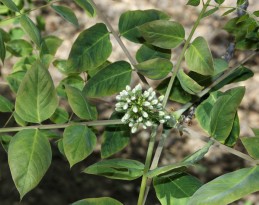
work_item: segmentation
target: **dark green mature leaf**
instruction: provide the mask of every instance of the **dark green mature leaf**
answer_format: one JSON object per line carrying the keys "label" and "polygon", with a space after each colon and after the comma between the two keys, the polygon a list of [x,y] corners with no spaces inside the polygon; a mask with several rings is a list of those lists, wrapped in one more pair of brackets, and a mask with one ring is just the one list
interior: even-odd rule
{"label": "dark green mature leaf", "polygon": [[148,22],[152,22],[153,21],[162,19],[167,20],[171,17],[166,14],[166,13],[156,10],[152,9],[148,10],[143,10],[127,11],[120,16],[119,23],[119,31],[122,36],[133,42],[138,43],[142,43],[144,39],[143,39],[141,34],[138,29],[138,26],[140,26]]}
{"label": "dark green mature leaf", "polygon": [[190,198],[202,185],[202,184],[197,178],[185,173],[178,173],[174,175],[167,177],[155,177],[153,183],[155,189],[156,195],[162,205],[170,205],[174,204],[179,205],[186,205],[187,202]]}
{"label": "dark green mature leaf", "polygon": [[97,14],[96,13],[95,9],[92,5],[90,1],[89,3],[89,0],[74,0],[75,3],[79,5],[79,6],[85,10],[88,15],[88,16],[93,17]]}
{"label": "dark green mature leaf", "polygon": [[55,55],[57,50],[60,46],[61,45],[63,40],[62,40],[59,38],[55,36],[48,36],[44,38],[43,38],[40,52],[40,56],[43,57],[43,55],[50,55],[54,56]]}
{"label": "dark green mature leaf", "polygon": [[28,41],[21,39],[16,39],[18,40],[13,40],[8,42],[6,46],[6,49],[13,55],[18,57],[31,55],[32,51],[33,51],[33,47],[32,46]]}
{"label": "dark green mature leaf", "polygon": [[90,70],[86,73],[91,77],[92,77],[100,71],[106,67],[111,64],[111,62],[107,60],[107,61],[104,62],[104,63],[93,70]]}
{"label": "dark green mature leaf", "polygon": [[237,10],[235,9],[237,8],[234,8],[230,9],[223,13],[222,16],[225,16]]}
{"label": "dark green mature leaf", "polygon": [[11,10],[15,12],[19,12],[20,11],[18,7],[16,5],[12,0],[1,0],[2,3]]}
{"label": "dark green mature leaf", "polygon": [[96,137],[94,133],[86,126],[82,125],[72,125],[64,129],[63,140],[64,151],[67,158],[71,167],[75,164],[83,160],[92,153],[95,147],[96,143]]}
{"label": "dark green mature leaf", "polygon": [[210,96],[205,100],[197,107],[195,112],[195,116],[198,122],[202,129],[203,129],[208,133],[210,133],[210,121],[212,108],[214,107],[214,105],[219,97],[223,95],[223,93],[219,91],[217,91],[210,93]]}
{"label": "dark green mature leaf", "polygon": [[9,41],[10,39],[10,34],[6,32],[6,31],[1,28],[0,27],[0,32],[3,40],[5,43]]}
{"label": "dark green mature leaf", "polygon": [[0,58],[3,64],[4,64],[5,57],[6,53],[5,47],[4,40],[2,36],[2,34],[0,31]]}
{"label": "dark green mature leaf", "polygon": [[98,113],[97,112],[96,106],[91,104],[81,91],[74,87],[66,86],[66,88],[65,88],[68,99],[69,104],[76,115],[82,119],[89,120],[96,120],[97,118]]}
{"label": "dark green mature leaf", "polygon": [[27,57],[23,57],[18,60],[13,66],[12,71],[13,69],[13,73],[20,71],[26,71],[30,69],[33,64],[36,60],[36,57],[34,56],[25,56]]}
{"label": "dark green mature leaf", "polygon": [[203,37],[197,37],[191,44],[189,48],[187,50],[185,54],[186,62],[188,66],[189,69],[200,74],[205,75],[213,75],[214,71],[213,59],[211,54],[210,50],[206,41]]}
{"label": "dark green mature leaf", "polygon": [[79,73],[75,70],[74,73],[71,69],[71,67],[69,67],[68,62],[68,60],[61,59],[57,59],[53,61],[53,65],[62,73],[66,75],[75,74]]}
{"label": "dark green mature leaf", "polygon": [[211,15],[217,11],[218,10],[220,9],[217,7],[214,8],[207,11],[203,14],[202,18],[204,18]]}
{"label": "dark green mature leaf", "polygon": [[200,4],[200,0],[188,0],[187,5],[196,6],[198,6]]}
{"label": "dark green mature leaf", "polygon": [[25,75],[22,81],[18,91],[15,106],[15,110],[20,117],[24,120],[28,122],[39,123],[49,118],[55,111],[58,105],[58,100],[53,82],[50,75],[48,71],[40,62],[36,62],[32,67]]}
{"label": "dark green mature leaf", "polygon": [[68,113],[64,108],[58,107],[54,113],[50,118],[51,121],[57,124],[62,124],[68,121],[69,115]]}
{"label": "dark green mature leaf", "polygon": [[14,181],[15,185],[19,192],[21,198],[28,192],[37,186],[46,172],[51,163],[51,158],[52,156],[50,144],[48,140],[39,130],[35,129],[31,129],[29,130],[24,130],[17,133],[12,139],[9,145],[8,152],[8,161],[10,168],[12,177]]}
{"label": "dark green mature leaf", "polygon": [[159,80],[164,78],[169,74],[173,67],[173,65],[170,60],[161,58],[154,58],[140,63],[136,65],[137,71],[148,78],[154,80]]}
{"label": "dark green mature leaf", "polygon": [[180,70],[177,75],[178,78],[183,89],[187,92],[193,95],[194,95],[200,92],[204,87],[201,86],[186,74],[185,73],[183,70]]}
{"label": "dark green mature leaf", "polygon": [[218,98],[211,111],[210,129],[210,133],[212,137],[213,137],[217,140],[223,144],[231,132],[236,113],[238,107],[244,95],[245,91],[245,87],[238,87],[229,90],[225,92],[222,96]]}
{"label": "dark green mature leaf", "polygon": [[19,87],[26,73],[25,71],[17,71],[19,72],[15,72],[8,75],[6,79],[11,89],[14,93],[17,93]]}
{"label": "dark green mature leaf", "polygon": [[[126,125],[111,125],[106,127],[102,137],[103,138],[101,146],[101,157],[104,158],[110,157],[112,155],[118,152],[128,145],[128,144],[130,140],[130,131],[128,126]],[[118,113],[114,112],[111,117],[110,119],[121,119],[121,117]]]}
{"label": "dark green mature leaf", "polygon": [[165,20],[157,20],[145,24],[139,27],[139,31],[140,31],[143,37],[148,43],[164,49],[170,49],[178,47],[184,40],[185,36],[185,32],[183,26],[177,22]]}
{"label": "dark green mature leaf", "polygon": [[79,26],[77,18],[73,11],[68,7],[64,6],[55,5],[51,5],[52,10],[53,9],[61,16],[66,20],[76,26]]}
{"label": "dark green mature leaf", "polygon": [[106,67],[106,68],[102,69],[102,72],[99,72],[90,79],[85,86],[83,90],[83,93],[88,97],[99,97],[108,96],[116,93],[120,91],[130,84],[131,76],[131,72],[132,72],[130,64],[124,61],[118,61],[116,62],[111,64]]}
{"label": "dark green mature leaf", "polygon": [[1,144],[5,151],[8,153],[8,150],[9,144],[12,138],[12,136],[8,135],[4,135],[0,136],[0,138]]}
{"label": "dark green mature leaf", "polygon": [[[178,78],[176,78],[173,85],[171,90],[170,92],[169,99],[176,102],[181,103],[183,104],[188,102],[192,99],[192,95],[191,95],[183,90],[179,81]],[[170,80],[170,78],[167,78],[161,82],[156,89],[159,93],[164,94],[165,94],[166,90],[168,86],[168,84]]]}
{"label": "dark green mature leaf", "polygon": [[14,107],[13,103],[4,97],[0,95],[0,112],[12,112],[14,108]]}
{"label": "dark green mature leaf", "polygon": [[106,25],[102,23],[98,23],[80,33],[80,34],[74,43],[71,49],[68,60],[68,66],[71,73],[87,71],[94,69],[101,65],[107,60],[110,55],[112,51],[112,45],[109,36],[110,34],[106,27]]}
{"label": "dark green mature leaf", "polygon": [[253,15],[255,15],[257,17],[259,17],[259,10],[255,11],[254,10]]}
{"label": "dark green mature leaf", "polygon": [[225,0],[215,0],[216,3],[220,4],[224,3]]}
{"label": "dark green mature leaf", "polygon": [[72,205],[123,205],[123,204],[116,200],[112,198],[106,197],[103,197],[99,198],[91,198],[80,200],[71,204]]}
{"label": "dark green mature leaf", "polygon": [[71,75],[73,76],[69,76],[60,81],[60,82],[56,89],[57,89],[57,91],[58,95],[64,98],[67,98],[67,93],[66,95],[65,87],[68,86],[76,88],[81,91],[83,90],[84,85],[84,81],[80,76],[76,75]]}
{"label": "dark green mature leaf", "polygon": [[249,155],[255,159],[259,159],[259,148],[258,150],[259,142],[259,136],[254,136],[256,137],[242,137],[240,138]]}
{"label": "dark green mature leaf", "polygon": [[96,163],[86,168],[83,172],[89,174],[104,176],[108,178],[114,179],[129,180],[133,180],[140,177],[143,173],[144,165],[141,163],[137,161],[128,159],[110,159],[108,160],[104,160]]}
{"label": "dark green mature leaf", "polygon": [[32,41],[36,44],[38,48],[40,48],[41,42],[41,36],[39,31],[35,24],[33,22],[27,15],[23,14],[20,18],[20,23],[25,32],[28,34]]}
{"label": "dark green mature leaf", "polygon": [[16,112],[13,112],[13,116],[17,124],[24,127],[24,125],[25,127],[28,123],[23,120]]}
{"label": "dark green mature leaf", "polygon": [[259,178],[259,165],[254,167],[241,169],[221,176],[209,182],[201,187],[198,191],[194,193],[187,205],[217,205],[221,204],[222,205],[226,205],[243,197],[244,196],[254,192],[259,191],[259,180],[254,180]]}
{"label": "dark green mature leaf", "polygon": [[139,49],[136,54],[136,59],[138,62],[139,63],[152,59],[158,58],[162,58],[170,60],[171,58],[171,50],[169,49],[164,49],[147,44],[143,44]]}
{"label": "dark green mature leaf", "polygon": [[253,128],[252,129],[253,131],[255,136],[258,137],[259,137],[259,129]]}
{"label": "dark green mature leaf", "polygon": [[233,147],[236,143],[239,137],[240,131],[240,127],[238,114],[236,111],[236,113],[233,124],[232,129],[229,135],[225,141],[225,143],[224,143],[226,146]]}

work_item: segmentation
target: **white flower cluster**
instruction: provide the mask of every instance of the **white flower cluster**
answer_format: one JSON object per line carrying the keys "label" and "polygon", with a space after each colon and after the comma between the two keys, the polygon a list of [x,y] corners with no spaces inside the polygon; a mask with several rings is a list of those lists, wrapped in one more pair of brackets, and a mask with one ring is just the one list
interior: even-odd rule
{"label": "white flower cluster", "polygon": [[139,84],[134,88],[132,90],[130,86],[126,86],[126,90],[123,90],[120,94],[115,97],[117,101],[115,111],[125,113],[121,120],[122,122],[126,124],[128,123],[132,133],[136,132],[141,123],[144,129],[156,124],[168,122],[167,121],[171,118],[162,107],[162,103],[164,96],[157,98],[154,89],[150,88],[142,94],[142,88],[140,84]]}

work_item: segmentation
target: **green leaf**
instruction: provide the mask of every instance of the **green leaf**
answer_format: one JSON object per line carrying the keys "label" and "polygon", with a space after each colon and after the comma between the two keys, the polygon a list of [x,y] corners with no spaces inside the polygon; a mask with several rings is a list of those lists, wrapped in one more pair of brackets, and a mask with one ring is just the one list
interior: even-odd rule
{"label": "green leaf", "polygon": [[45,31],[46,27],[46,22],[44,16],[36,16],[36,22],[37,28],[41,31]]}
{"label": "green leaf", "polygon": [[213,75],[214,71],[213,59],[211,54],[210,50],[206,41],[203,37],[197,37],[191,44],[189,48],[187,50],[185,54],[186,63],[187,63],[189,69],[200,74],[205,75]]}
{"label": "green leaf", "polygon": [[13,103],[6,98],[0,95],[0,112],[12,112],[14,108],[14,107]]}
{"label": "green leaf", "polygon": [[186,74],[185,73],[183,70],[180,70],[177,75],[178,78],[183,89],[187,92],[193,95],[194,95],[200,92],[204,87],[201,86]]}
{"label": "green leaf", "polygon": [[68,66],[71,73],[87,71],[94,69],[101,65],[107,60],[110,55],[112,51],[112,45],[109,36],[110,34],[106,27],[104,23],[98,23],[80,33],[79,37],[75,41],[71,49],[68,60]]}
{"label": "green leaf", "polygon": [[252,129],[256,137],[259,137],[259,129],[253,128]]}
{"label": "green leaf", "polygon": [[[130,140],[130,131],[128,126],[126,125],[111,125],[105,127],[105,130],[102,137],[103,138],[101,146],[101,157],[104,158],[110,157],[112,155],[118,152],[128,145],[128,144]],[[110,119],[121,119],[121,117],[117,112],[113,113]]]}
{"label": "green leaf", "polygon": [[246,0],[237,0],[237,5],[239,6],[245,3]]}
{"label": "green leaf", "polygon": [[66,75],[75,74],[79,73],[75,71],[73,72],[69,66],[68,60],[61,59],[57,59],[53,61],[53,65],[62,73]]}
{"label": "green leaf", "polygon": [[[9,41],[10,41],[10,34],[6,32],[6,31],[1,28],[0,27],[0,32],[3,40],[5,43]],[[4,7],[5,7],[5,6],[4,5]]]}
{"label": "green leaf", "polygon": [[33,50],[33,48],[31,44],[25,40],[21,39],[16,39],[18,40],[13,40],[8,42],[6,46],[6,49],[13,55],[18,57],[31,55]]}
{"label": "green leaf", "polygon": [[16,112],[13,112],[13,116],[17,124],[24,127],[25,126],[27,125],[27,121],[26,123]]}
{"label": "green leaf", "polygon": [[51,121],[57,124],[62,124],[68,121],[69,115],[68,113],[64,108],[58,107],[54,113],[50,118]]}
{"label": "green leaf", "polygon": [[118,61],[109,65],[100,72],[99,72],[90,79],[85,86],[83,92],[87,97],[99,97],[108,96],[116,93],[122,90],[128,85],[130,84],[131,76],[131,72],[132,72],[130,64],[124,61]]}
{"label": "green leaf", "polygon": [[195,116],[198,122],[202,129],[203,129],[208,133],[210,133],[210,121],[212,108],[213,108],[218,98],[223,95],[223,93],[219,91],[217,91],[210,93],[210,96],[205,100],[197,107],[195,112]]}
{"label": "green leaf", "polygon": [[64,151],[67,158],[71,167],[77,163],[83,160],[90,155],[93,151],[95,147],[96,143],[96,137],[94,133],[86,126],[82,125],[72,125],[64,129],[63,140]]}
{"label": "green leaf", "polygon": [[80,6],[82,8],[83,8],[88,15],[88,16],[93,17],[97,14],[96,13],[95,9],[92,5],[90,1],[89,3],[89,0],[74,0],[74,2]]}
{"label": "green leaf", "polygon": [[217,140],[223,144],[231,132],[236,113],[238,107],[243,97],[245,92],[245,88],[243,87],[238,87],[229,90],[225,92],[222,96],[218,98],[211,111],[210,128],[210,132],[211,136],[215,138]]}
{"label": "green leaf", "polygon": [[218,204],[224,205],[228,204],[241,198],[244,196],[254,192],[259,191],[259,181],[254,179],[258,179],[259,175],[259,166],[254,167],[241,169],[221,176],[209,182],[201,187],[198,191],[194,193],[187,205],[220,205]]}
{"label": "green leaf", "polygon": [[10,36],[10,40],[15,40],[22,39],[22,38],[25,34],[24,30],[23,29],[19,27],[16,27],[12,29],[9,31]]}
{"label": "green leaf", "polygon": [[259,17],[259,10],[255,11],[254,10],[253,15],[255,15],[257,17]]}
{"label": "green leaf", "polygon": [[15,110],[20,117],[24,120],[28,122],[39,123],[49,118],[55,111],[58,105],[58,100],[53,82],[50,75],[48,71],[40,62],[36,62],[32,67],[26,74],[22,81],[18,91],[15,106]]}
{"label": "green leaf", "polygon": [[214,8],[207,11],[203,14],[202,18],[204,18],[211,15],[217,11],[218,10],[220,9],[217,7]]}
{"label": "green leaf", "polygon": [[183,26],[177,22],[165,20],[156,20],[158,21],[153,21],[145,24],[139,27],[139,31],[140,31],[143,37],[148,43],[164,49],[170,49],[178,47],[184,40],[185,36],[185,32]]}
{"label": "green leaf", "polygon": [[73,11],[68,7],[65,6],[51,5],[52,10],[53,9],[62,17],[67,21],[71,23],[76,26],[79,26],[77,18]]}
{"label": "green leaf", "polygon": [[121,35],[122,36],[131,41],[137,43],[142,43],[144,39],[143,39],[141,34],[138,29],[138,26],[140,26],[148,22],[152,22],[153,21],[162,19],[167,20],[171,17],[166,14],[166,13],[156,10],[152,9],[148,10],[143,10],[127,11],[120,16],[119,23],[119,31]]}
{"label": "green leaf", "polygon": [[22,15],[20,18],[20,23],[25,32],[28,34],[32,41],[36,44],[38,48],[40,48],[41,42],[41,37],[40,33],[38,29],[31,19],[26,15]]}
{"label": "green leaf", "polygon": [[200,0],[188,0],[187,5],[196,6],[198,6],[200,4]]}
{"label": "green leaf", "polygon": [[20,71],[26,71],[30,69],[33,64],[36,60],[37,59],[33,56],[26,56],[28,57],[23,57],[14,64],[12,69],[13,71],[13,73]]}
{"label": "green leaf", "polygon": [[234,8],[230,9],[223,13],[222,16],[225,16],[235,11],[236,9],[237,8]]}
{"label": "green leaf", "polygon": [[92,70],[90,70],[86,73],[91,77],[92,77],[100,71],[112,63],[108,61],[108,60],[103,63],[103,64]]}
{"label": "green leaf", "polygon": [[1,31],[0,34],[0,58],[3,64],[4,64],[5,57],[6,53],[4,41],[2,35]]}
{"label": "green leaf", "polygon": [[91,198],[80,200],[76,202],[70,205],[123,205],[123,204],[116,200],[112,198],[106,197],[103,197],[99,198]]}
{"label": "green leaf", "polygon": [[14,181],[15,185],[19,192],[21,198],[28,192],[37,186],[46,172],[51,163],[52,154],[50,144],[48,140],[39,130],[35,129],[28,130],[24,130],[17,133],[12,139],[9,145],[8,152],[8,161],[10,168],[12,177]]}
{"label": "green leaf", "polygon": [[54,56],[55,55],[57,50],[60,46],[62,44],[62,40],[59,38],[55,36],[48,36],[44,38],[43,38],[40,52],[40,56],[43,57],[43,55],[50,55]]}
{"label": "green leaf", "polygon": [[2,135],[1,137],[0,135],[0,139],[2,146],[7,153],[8,153],[8,150],[9,144],[12,138],[12,136],[8,135]]}
{"label": "green leaf", "polygon": [[215,0],[216,3],[220,4],[224,3],[225,0]]}
{"label": "green leaf", "polygon": [[57,91],[58,95],[64,98],[67,98],[67,93],[66,95],[65,87],[68,86],[76,88],[81,91],[83,90],[84,85],[84,81],[80,76],[76,75],[77,76],[69,76],[60,81],[60,82],[56,89],[57,89]]}
{"label": "green leaf", "polygon": [[141,63],[148,60],[158,58],[162,58],[170,60],[171,58],[171,50],[169,49],[164,49],[150,45],[151,44],[143,44],[138,50],[136,54],[136,60],[140,63]]}
{"label": "green leaf", "polygon": [[14,93],[17,93],[19,87],[26,73],[25,71],[17,71],[19,72],[15,72],[8,75],[6,79],[11,89]]}
{"label": "green leaf", "polygon": [[20,11],[16,5],[12,0],[1,0],[2,3],[11,10],[15,12],[19,12]]}
{"label": "green leaf", "polygon": [[137,161],[128,159],[110,159],[108,160],[104,160],[96,163],[86,168],[83,172],[89,174],[104,176],[108,178],[114,179],[127,180],[133,180],[140,177],[143,173],[144,165],[141,163]]}
{"label": "green leaf", "polygon": [[63,140],[61,139],[57,141],[58,145],[59,152],[65,157],[65,153],[64,149]]}
{"label": "green leaf", "polygon": [[232,147],[235,145],[239,137],[240,132],[240,128],[239,121],[238,113],[236,111],[236,113],[233,124],[232,129],[224,144],[227,146]]}
{"label": "green leaf", "polygon": [[161,58],[155,58],[143,62],[136,65],[137,71],[148,78],[154,80],[159,80],[164,78],[169,74],[173,67],[173,65],[169,60]]}
{"label": "green leaf", "polygon": [[155,177],[153,183],[155,189],[156,195],[162,205],[170,205],[174,204],[179,205],[186,205],[186,204],[189,199],[202,185],[202,184],[197,178],[185,173],[178,173],[174,175],[169,177]]}
{"label": "green leaf", "polygon": [[[191,95],[183,90],[183,89],[178,79],[179,78],[176,78],[173,85],[169,95],[169,99],[176,102],[184,104],[188,102],[192,99],[192,95]],[[170,82],[170,78],[171,77],[167,78],[160,83],[156,89],[160,94],[165,94],[166,90],[168,86],[169,80]]]}
{"label": "green leaf", "polygon": [[255,136],[257,137],[242,137],[240,138],[243,144],[249,155],[255,159],[259,159],[259,148],[258,150],[259,142],[259,137]]}
{"label": "green leaf", "polygon": [[97,118],[98,113],[97,112],[96,106],[91,104],[81,91],[76,88],[68,86],[66,86],[66,92],[68,99],[69,104],[76,115],[82,119],[89,120],[96,120]]}

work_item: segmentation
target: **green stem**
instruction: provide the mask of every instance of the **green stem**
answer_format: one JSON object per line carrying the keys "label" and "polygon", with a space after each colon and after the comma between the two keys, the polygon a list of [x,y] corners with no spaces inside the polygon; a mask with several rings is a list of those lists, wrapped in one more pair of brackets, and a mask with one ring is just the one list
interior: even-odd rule
{"label": "green stem", "polygon": [[149,170],[151,162],[152,156],[153,151],[155,142],[155,137],[157,133],[157,126],[153,126],[148,147],[146,158],[145,165],[142,178],[140,190],[138,201],[137,205],[143,205],[144,203],[144,196],[146,187],[147,179],[147,174]]}
{"label": "green stem", "polygon": [[175,67],[174,68],[172,75],[167,88],[163,102],[163,107],[165,107],[172,87],[176,76],[180,68],[182,61],[184,57],[185,52],[187,49],[189,45],[194,33],[200,22],[204,13],[205,13],[208,6],[211,0],[207,0],[206,4],[203,7],[192,29],[184,45],[183,49],[177,62]]}
{"label": "green stem", "polygon": [[120,121],[122,120],[99,120],[99,121],[81,122],[74,122],[63,124],[56,124],[42,125],[38,125],[22,127],[3,128],[0,128],[0,133],[11,132],[16,132],[27,129],[56,129],[65,128],[71,125],[79,125],[96,126],[114,125],[124,124]]}

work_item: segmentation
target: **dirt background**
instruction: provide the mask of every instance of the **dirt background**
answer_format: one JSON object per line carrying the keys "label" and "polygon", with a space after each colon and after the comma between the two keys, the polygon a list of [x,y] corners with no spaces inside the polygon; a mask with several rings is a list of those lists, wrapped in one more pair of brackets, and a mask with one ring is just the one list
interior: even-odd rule
{"label": "dirt background", "polygon": [[[132,205],[137,203],[137,199],[140,183],[140,179],[128,182],[128,181],[111,180],[106,178],[83,174],[80,172],[86,167],[91,164],[100,160],[100,148],[99,144],[91,156],[70,170],[68,163],[59,152],[55,142],[52,142],[53,154],[53,161],[51,166],[38,187],[25,196],[20,203],[19,196],[11,178],[7,162],[7,155],[0,147],[0,205],[65,205],[84,198],[108,196],[113,197],[127,205]],[[185,5],[186,1],[180,0],[95,0],[97,4],[116,30],[120,14],[127,10],[144,9],[159,9],[164,11],[171,15],[173,20],[180,22],[185,28],[187,36],[202,7],[191,7]],[[97,22],[102,22],[99,18],[89,18],[85,14],[79,7],[69,1],[64,1],[63,5],[68,5],[74,10],[79,20],[80,27],[76,28],[65,21],[48,8],[38,11],[31,12],[32,19],[38,15],[44,15],[46,22],[46,32],[42,35],[51,34],[56,35],[64,41],[57,53],[56,58],[67,58],[72,44],[80,32],[86,28],[93,25]],[[257,56],[248,62],[249,67],[255,72],[255,76],[247,81],[237,84],[246,86],[247,90],[239,111],[241,130],[241,136],[252,136],[251,127],[255,127],[259,128],[259,76],[258,71],[259,57]],[[197,166],[190,170],[192,174],[201,179],[204,183],[224,173],[230,172],[237,169],[250,166],[248,162],[236,157],[217,148],[212,148],[203,161]],[[235,13],[225,17],[219,16],[226,10],[222,10],[203,20],[195,33],[194,38],[198,36],[204,36],[209,43],[214,57],[220,57],[224,55],[227,47],[231,38],[225,31],[221,29],[229,18],[235,16]],[[204,142],[198,139],[181,136],[176,133],[172,133],[171,137],[167,139],[166,145],[159,165],[176,162],[203,146]],[[147,143],[148,133],[144,132],[139,132],[131,138],[131,145],[115,156],[134,159],[144,162]],[[12,99],[8,87],[4,85],[4,76],[11,72],[11,67],[14,60],[9,60],[2,69],[2,76],[0,79],[0,93]],[[109,59],[112,61],[121,60],[127,60],[124,54],[112,36],[111,38],[113,45],[113,53]],[[254,193],[232,204],[259,205],[259,193]],[[148,197],[147,205],[155,205],[159,203],[152,188]],[[64,76],[52,67],[50,69],[56,85]],[[130,52],[134,55],[139,46],[124,39],[123,40]],[[99,105],[99,110],[102,114],[102,118],[107,118],[110,114],[111,110],[105,105]],[[231,64],[234,65],[245,57],[246,53],[240,52],[236,52]],[[250,5],[248,10],[259,10],[259,4],[258,0],[250,0]],[[173,50],[172,62],[175,62],[180,53],[181,48]],[[9,116],[1,113],[0,123],[1,127]],[[194,118],[191,128],[195,130],[200,131]],[[224,4],[231,6],[235,5],[236,0],[229,0]],[[243,152],[244,149],[239,141],[235,148]],[[39,1],[35,1],[38,6],[43,4]],[[136,83],[138,79],[134,79],[132,83]],[[157,82],[149,82],[154,86]]]}

